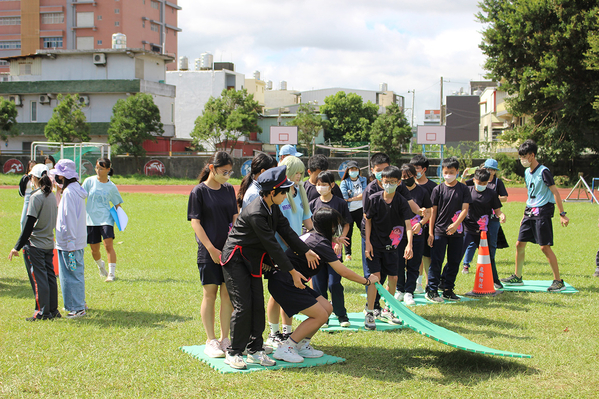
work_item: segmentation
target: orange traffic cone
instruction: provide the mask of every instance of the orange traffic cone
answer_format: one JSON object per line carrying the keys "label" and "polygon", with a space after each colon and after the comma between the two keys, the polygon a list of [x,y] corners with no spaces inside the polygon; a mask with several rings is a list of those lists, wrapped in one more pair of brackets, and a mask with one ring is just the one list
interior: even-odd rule
{"label": "orange traffic cone", "polygon": [[463,295],[476,297],[487,296],[495,296],[502,293],[504,291],[496,291],[494,287],[490,257],[487,239],[487,232],[482,230],[478,254],[477,270],[476,273],[474,287],[472,291]]}

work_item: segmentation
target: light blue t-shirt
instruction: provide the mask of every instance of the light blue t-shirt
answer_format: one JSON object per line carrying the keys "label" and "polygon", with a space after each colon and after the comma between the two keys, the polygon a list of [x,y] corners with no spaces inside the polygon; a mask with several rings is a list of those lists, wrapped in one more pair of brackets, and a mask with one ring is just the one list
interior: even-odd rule
{"label": "light blue t-shirt", "polygon": [[532,208],[539,208],[549,203],[555,204],[555,198],[549,187],[550,186],[555,184],[552,176],[548,168],[543,165],[538,165],[536,169],[532,172],[530,167],[525,170],[525,178],[528,194],[528,198],[526,204],[527,207]]}
{"label": "light blue t-shirt", "polygon": [[[303,203],[302,205],[301,195],[298,193],[293,199],[295,203],[296,207],[296,212],[293,214],[291,206],[287,198],[282,202],[279,206],[283,214],[288,220],[290,225],[294,232],[300,236],[302,235],[302,229],[303,221],[307,219],[311,218],[312,214],[310,210],[304,213]],[[283,242],[279,235],[277,233],[276,236],[277,240],[283,249],[283,250],[287,250],[288,248]]]}
{"label": "light blue t-shirt", "polygon": [[110,213],[111,203],[115,206],[124,202],[116,186],[110,180],[106,183],[101,183],[96,176],[91,176],[86,179],[81,187],[86,190],[88,194],[86,206],[86,222],[87,226],[114,225],[114,220]]}

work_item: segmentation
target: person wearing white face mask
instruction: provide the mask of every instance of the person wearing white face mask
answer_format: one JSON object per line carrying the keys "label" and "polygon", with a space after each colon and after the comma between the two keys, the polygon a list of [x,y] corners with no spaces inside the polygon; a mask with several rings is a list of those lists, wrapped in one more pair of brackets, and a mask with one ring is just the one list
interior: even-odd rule
{"label": "person wearing white face mask", "polygon": [[[225,283],[223,272],[220,262],[220,255],[231,228],[236,220],[238,213],[234,187],[227,182],[232,173],[233,160],[227,152],[217,152],[205,166],[199,177],[199,183],[190,194],[188,204],[188,219],[191,223],[198,244],[197,259],[197,264],[200,275],[203,292],[200,314],[207,337],[206,345],[204,352],[211,357],[225,357],[225,352],[230,345],[229,337],[231,316],[233,309]],[[220,341],[215,334],[215,305],[220,287]]]}
{"label": "person wearing white face mask", "polygon": [[500,280],[507,285],[523,285],[522,276],[526,245],[530,242],[540,245],[542,251],[545,255],[551,267],[554,279],[552,284],[546,291],[553,292],[558,292],[565,289],[565,285],[560,275],[557,259],[551,248],[553,244],[553,237],[552,218],[554,214],[556,203],[560,213],[560,221],[562,226],[567,227],[569,220],[566,216],[561,198],[553,179],[552,175],[548,168],[540,164],[536,159],[538,148],[537,144],[531,140],[526,140],[519,148],[520,163],[525,167],[525,180],[528,192],[528,196],[516,246],[515,274]]}
{"label": "person wearing white face mask", "polygon": [[360,171],[358,163],[355,161],[350,161],[348,163],[340,184],[340,188],[344,198],[348,205],[351,217],[353,222],[350,225],[348,236],[348,243],[345,247],[345,261],[350,261],[352,253],[351,247],[352,243],[351,240],[353,233],[353,227],[354,223],[360,230],[362,224],[363,214],[362,197],[367,185],[367,181],[366,177],[360,176]]}
{"label": "person wearing white face mask", "polygon": [[[431,263],[429,268],[428,283],[425,296],[428,301],[441,303],[445,300],[457,301],[461,300],[454,292],[455,281],[463,254],[463,228],[462,223],[467,215],[470,203],[472,202],[469,189],[463,184],[456,180],[459,173],[459,161],[453,156],[442,161],[442,170],[444,181],[432,190],[431,201],[433,206],[429,228],[430,235],[428,241],[429,246],[431,246]],[[441,298],[437,292],[441,285],[444,290]],[[443,269],[442,266],[447,251],[447,262]]]}
{"label": "person wearing white face mask", "polygon": [[[333,172],[322,172],[317,176],[316,189],[321,196],[310,202],[310,209],[313,215],[319,209],[323,207],[328,207],[336,210],[341,214],[345,223],[341,231],[336,234],[337,238],[334,239],[334,250],[340,260],[343,245],[347,243],[347,235],[351,221],[351,217],[346,202],[342,199],[332,194],[332,190],[335,184]],[[338,318],[340,325],[344,327],[349,327],[350,325],[345,306],[344,293],[344,289],[341,283],[341,277],[330,265],[321,269],[312,279],[313,288],[319,294],[328,300],[327,289],[331,292],[331,300],[335,314]]]}
{"label": "person wearing white face mask", "polygon": [[[469,187],[472,201],[468,210],[468,215],[464,221],[464,227],[465,233],[463,250],[465,251],[471,245],[478,247],[480,240],[480,236],[482,231],[490,232],[490,225],[493,212],[499,218],[500,224],[505,222],[505,214],[500,211],[502,204],[496,191],[488,187],[488,183],[490,178],[490,173],[485,169],[477,169],[474,175],[473,186]],[[496,247],[489,246],[489,251],[491,262],[493,278],[496,290],[502,288],[496,269],[495,260]]]}

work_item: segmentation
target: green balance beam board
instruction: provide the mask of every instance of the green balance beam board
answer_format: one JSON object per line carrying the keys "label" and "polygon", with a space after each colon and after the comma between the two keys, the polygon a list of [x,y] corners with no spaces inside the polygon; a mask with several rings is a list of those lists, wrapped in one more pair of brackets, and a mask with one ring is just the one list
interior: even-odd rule
{"label": "green balance beam board", "polygon": [[397,317],[402,320],[405,326],[425,336],[433,339],[441,343],[461,350],[488,355],[524,358],[531,358],[531,355],[517,353],[497,350],[477,344],[458,334],[435,324],[415,314],[407,307],[398,301],[380,284],[376,283],[377,290]]}
{"label": "green balance beam board", "polygon": [[[554,282],[549,280],[544,281],[528,280],[523,280],[523,285],[519,286],[513,285],[507,285],[503,283],[504,287],[501,291],[518,292],[548,292],[547,290],[551,285]],[[559,293],[565,294],[572,293],[578,293],[579,291],[569,284],[564,281],[566,289],[562,291],[556,292]]]}
{"label": "green balance beam board", "polygon": [[[446,301],[438,303],[433,302],[429,301],[425,298],[425,294],[414,294],[413,296],[414,300],[416,303],[416,305],[411,305],[414,306],[435,305],[446,304],[451,304],[463,302],[473,301],[477,301],[478,299],[465,296],[462,296],[458,295],[461,299],[461,301]],[[359,294],[363,297],[367,297],[367,295],[365,294]]]}
{"label": "green balance beam board", "polygon": [[[329,327],[320,328],[320,331],[332,333],[333,332],[353,332],[362,330],[369,331],[364,328],[364,323],[365,315],[362,313],[348,313],[348,317],[351,324],[351,327],[341,327],[336,316],[331,316],[329,319]],[[398,324],[390,324],[376,319],[376,331],[383,331],[405,328],[405,326]],[[293,316],[293,318],[300,321],[307,319],[307,316],[301,314],[297,314]]]}
{"label": "green balance beam board", "polygon": [[[224,363],[225,358],[212,358],[206,355],[204,352],[205,345],[196,345],[192,346],[184,346],[180,348],[182,351],[187,353],[205,363],[215,370],[221,373],[248,373],[257,371],[281,369],[286,368],[301,368],[312,367],[343,362],[346,360],[343,358],[327,355],[325,355],[319,358],[306,358],[302,363],[290,363],[275,359],[277,365],[270,367],[266,367],[254,364],[247,364],[247,369],[241,370],[232,368]],[[272,354],[268,356],[272,358]]]}

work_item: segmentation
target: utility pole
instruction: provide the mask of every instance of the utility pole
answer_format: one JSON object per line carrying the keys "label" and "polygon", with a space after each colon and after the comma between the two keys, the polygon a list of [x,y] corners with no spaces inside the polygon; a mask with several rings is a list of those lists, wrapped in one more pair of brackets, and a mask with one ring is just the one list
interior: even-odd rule
{"label": "utility pole", "polygon": [[[412,130],[414,126],[414,122],[415,102],[415,89],[412,90],[410,92],[410,90],[407,92],[412,94],[412,98],[411,117],[411,122],[410,126]],[[410,139],[409,150],[410,153],[412,153],[412,139]]]}
{"label": "utility pole", "polygon": [[443,125],[443,119],[444,121],[443,112],[443,77],[441,77],[440,80],[440,125]]}

